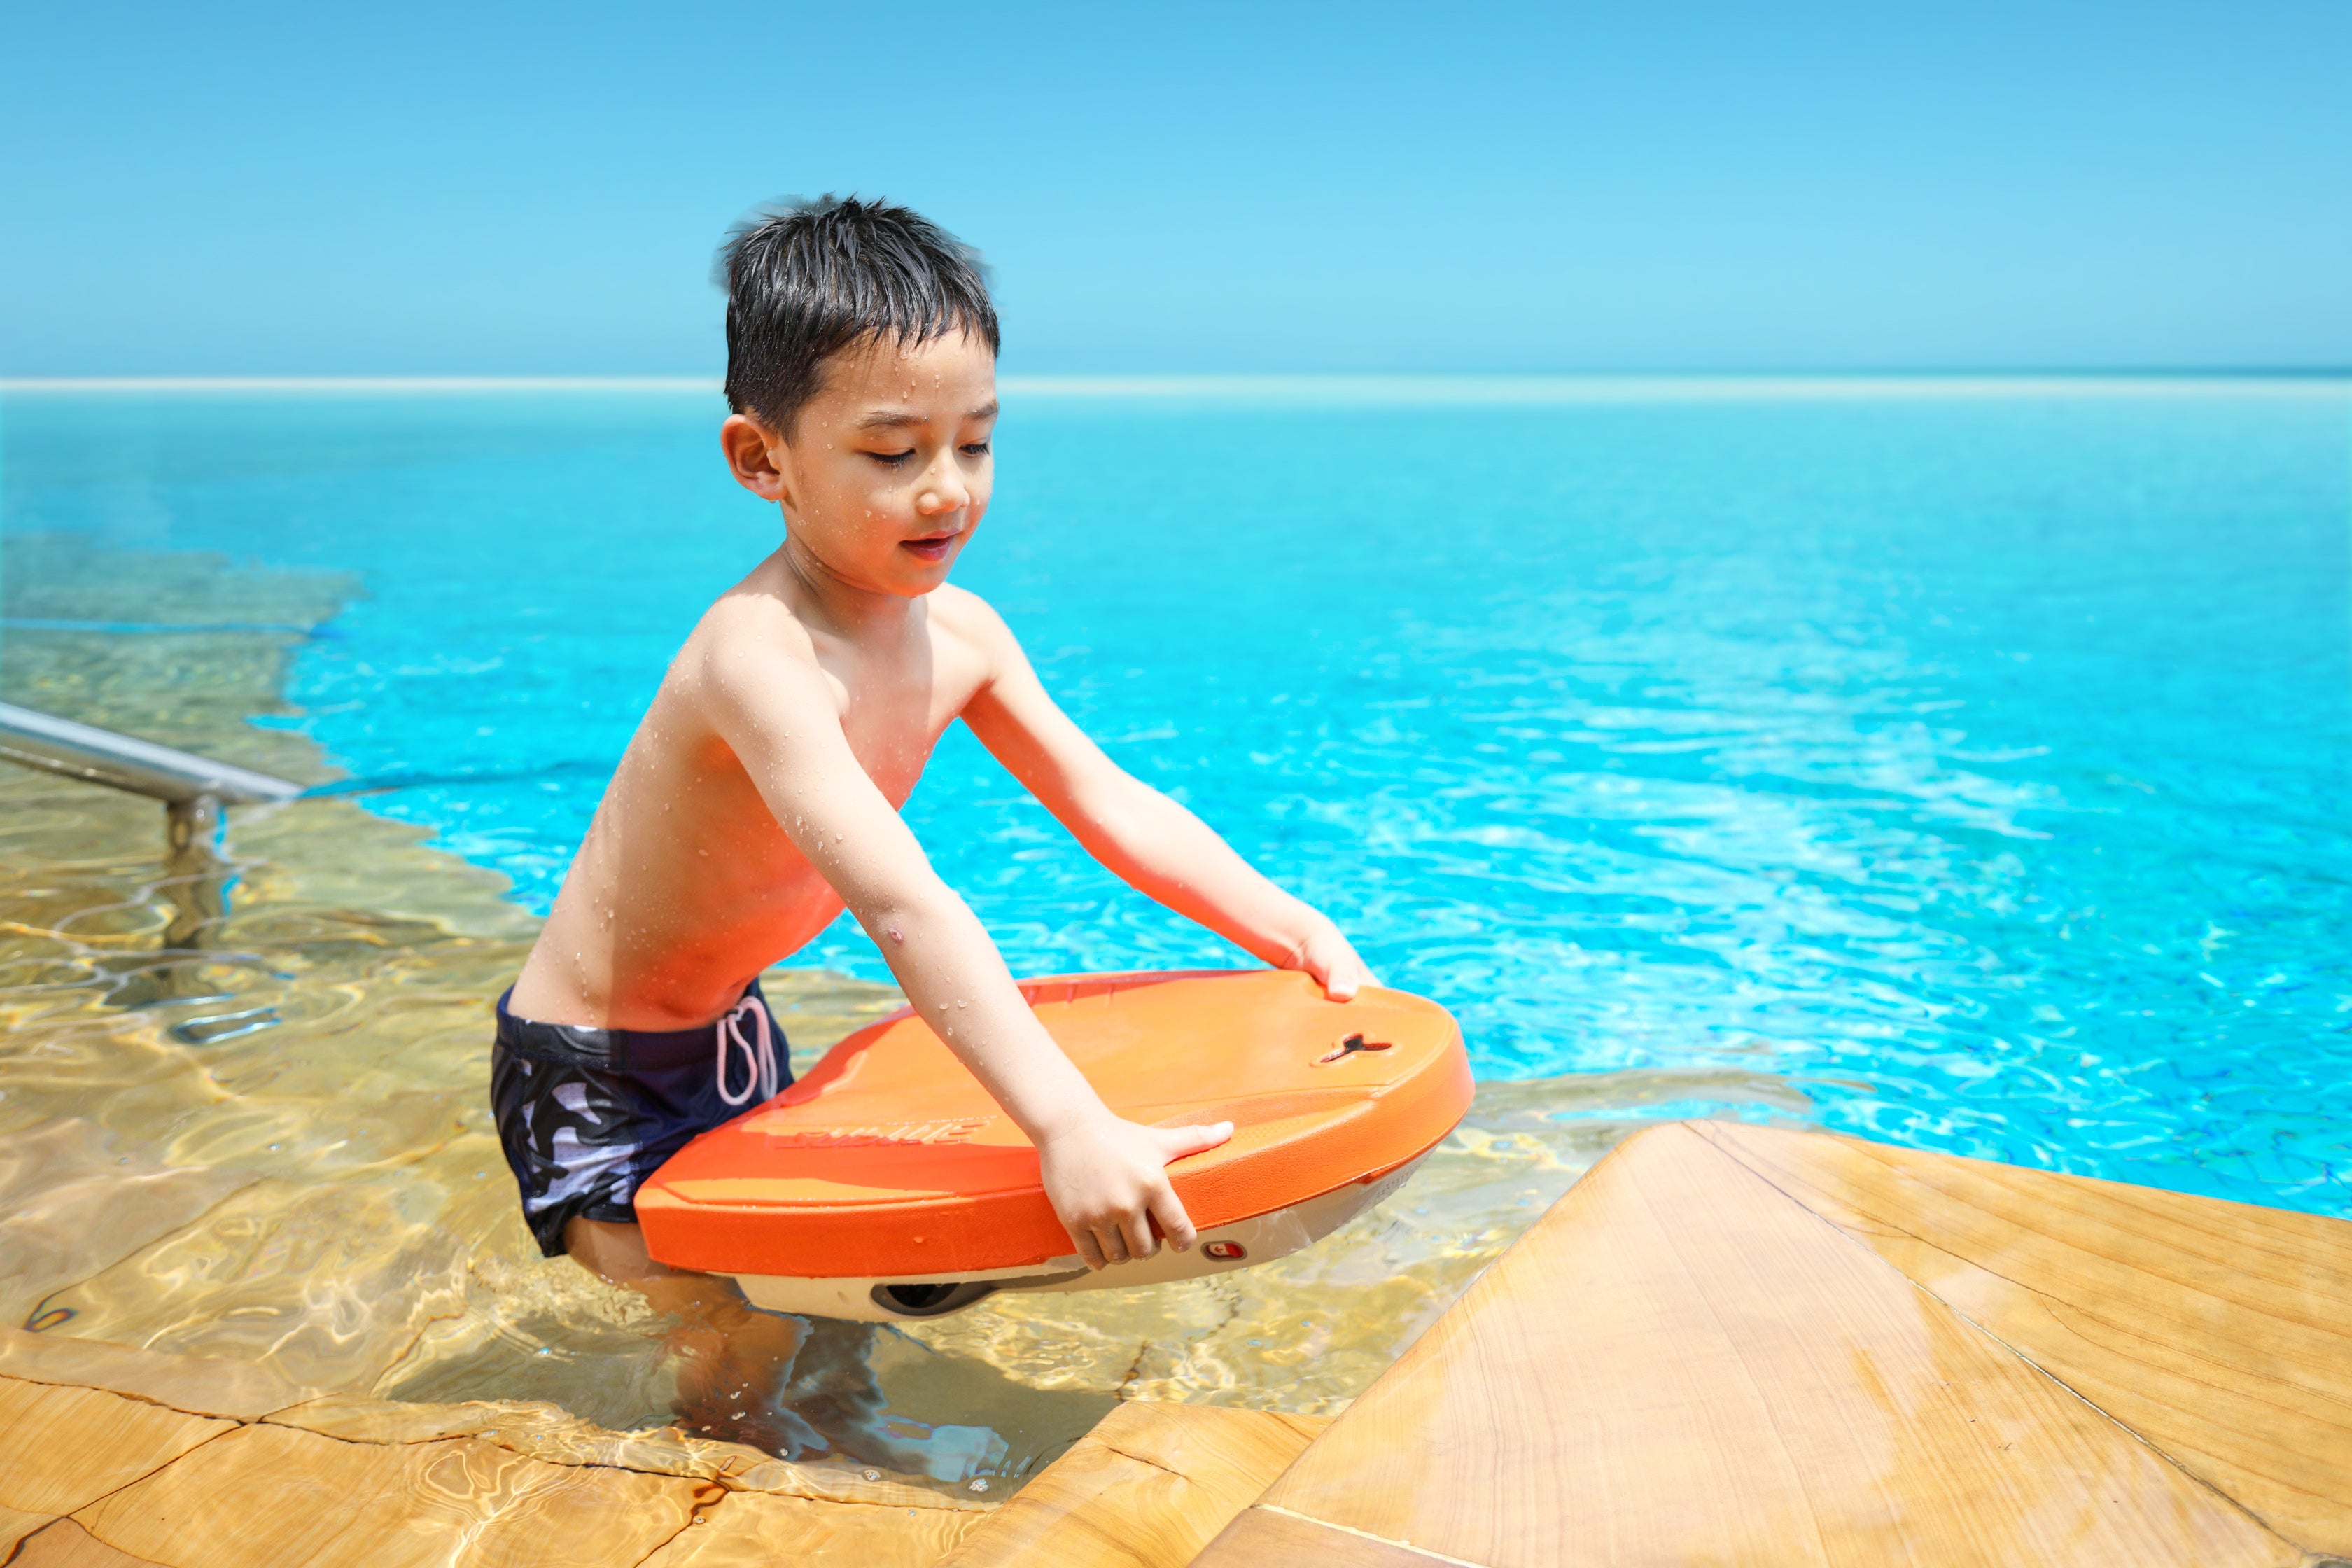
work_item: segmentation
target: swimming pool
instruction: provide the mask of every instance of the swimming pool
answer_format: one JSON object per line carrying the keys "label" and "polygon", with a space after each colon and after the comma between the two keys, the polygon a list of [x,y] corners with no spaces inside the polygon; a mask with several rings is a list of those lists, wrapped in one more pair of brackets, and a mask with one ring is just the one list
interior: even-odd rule
{"label": "swimming pool", "polygon": [[[2336,1214],[2352,1212],[2341,1094],[2352,1073],[2352,834],[2342,805],[2352,750],[2352,418],[2340,385],[2252,384],[1817,396],[1495,387],[1008,397],[996,506],[958,572],[1014,625],[1057,698],[1128,767],[1186,801],[1280,880],[1335,913],[1382,974],[1456,1011],[1484,1079],[1620,1070],[1767,1073],[1793,1085],[1820,1125],[1945,1150]],[[7,526],[358,573],[369,592],[300,651],[289,695],[370,810],[421,825],[543,910],[635,719],[698,609],[771,546],[775,519],[724,479],[707,392],[14,396],[5,405]],[[956,731],[908,809],[924,845],[1023,971],[1234,963],[1233,950],[1120,888]],[[803,959],[886,980],[878,957],[845,920]],[[1700,1087],[1643,1115],[1725,1110]]]}

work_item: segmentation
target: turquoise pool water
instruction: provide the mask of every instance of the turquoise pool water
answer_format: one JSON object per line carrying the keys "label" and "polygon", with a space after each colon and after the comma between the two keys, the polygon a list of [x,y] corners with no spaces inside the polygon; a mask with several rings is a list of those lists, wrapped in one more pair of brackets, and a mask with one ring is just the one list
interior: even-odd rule
{"label": "turquoise pool water", "polygon": [[[1927,1147],[2352,1215],[2345,1099],[2352,1081],[2352,402],[2339,386],[2063,395],[1512,399],[1325,396],[1009,397],[996,507],[958,575],[1004,610],[1059,700],[1130,769],[1183,798],[1277,879],[1335,913],[1389,981],[1440,998],[1462,1018],[1482,1077],[1522,1079],[1632,1067],[1775,1073],[1804,1091],[1819,1124]],[[10,395],[4,405],[5,526],[361,572],[372,592],[309,645],[297,668],[299,721],[389,816],[423,824],[543,910],[663,663],[705,603],[771,547],[776,520],[724,479],[707,394]],[[927,848],[1024,971],[1231,963],[1234,953],[1104,875],[958,731],[908,810]],[[881,979],[879,958],[845,921],[804,957]],[[1718,1110],[1700,1089],[1658,1116]]]}

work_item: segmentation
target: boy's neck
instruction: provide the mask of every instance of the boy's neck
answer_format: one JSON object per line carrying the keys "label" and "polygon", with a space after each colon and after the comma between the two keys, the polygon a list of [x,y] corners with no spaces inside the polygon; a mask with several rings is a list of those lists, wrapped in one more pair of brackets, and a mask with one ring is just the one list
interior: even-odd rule
{"label": "boy's neck", "polygon": [[823,561],[789,534],[775,555],[805,609],[814,610],[823,628],[853,640],[900,629],[919,612],[920,600],[860,586],[834,573]]}

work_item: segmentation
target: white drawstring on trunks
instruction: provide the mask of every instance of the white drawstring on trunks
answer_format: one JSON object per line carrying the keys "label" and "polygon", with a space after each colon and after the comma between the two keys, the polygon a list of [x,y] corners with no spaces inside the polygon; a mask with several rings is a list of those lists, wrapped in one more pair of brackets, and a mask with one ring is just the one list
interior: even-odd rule
{"label": "white drawstring on trunks", "polygon": [[[770,1019],[758,997],[748,994],[715,1026],[717,1051],[717,1089],[723,1101],[730,1107],[740,1106],[752,1100],[755,1092],[763,1102],[780,1090],[778,1065],[772,1039]],[[730,1092],[728,1086],[730,1048],[741,1048],[747,1062],[746,1082],[740,1093]],[[742,1022],[748,1015],[756,1031],[755,1038],[746,1035]]]}

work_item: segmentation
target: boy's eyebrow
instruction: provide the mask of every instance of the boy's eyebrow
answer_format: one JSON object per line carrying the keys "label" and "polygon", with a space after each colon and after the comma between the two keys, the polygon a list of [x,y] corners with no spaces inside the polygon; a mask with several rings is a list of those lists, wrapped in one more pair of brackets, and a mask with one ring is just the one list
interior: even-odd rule
{"label": "boy's eyebrow", "polygon": [[[880,409],[869,414],[856,427],[860,430],[894,429],[925,423],[923,416],[910,410]],[[965,417],[974,419],[993,417],[1001,411],[998,402],[992,399],[987,403],[970,411]]]}

